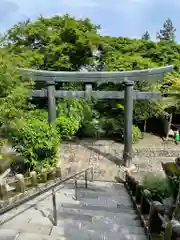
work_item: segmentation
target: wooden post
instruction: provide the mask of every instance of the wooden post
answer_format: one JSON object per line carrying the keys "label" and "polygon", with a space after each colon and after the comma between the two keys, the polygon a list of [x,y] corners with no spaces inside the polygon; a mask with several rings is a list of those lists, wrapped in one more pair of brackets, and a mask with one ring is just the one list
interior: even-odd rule
{"label": "wooden post", "polygon": [[56,167],[56,177],[61,178],[62,174],[61,172],[61,168],[60,167]]}
{"label": "wooden post", "polygon": [[41,180],[43,183],[47,182],[47,174],[48,176],[47,171],[46,169],[42,169],[41,173],[40,174]]}
{"label": "wooden post", "polygon": [[37,186],[38,184],[37,173],[35,171],[31,171],[33,172],[30,172],[31,182],[32,187],[33,186]]}
{"label": "wooden post", "polygon": [[52,124],[55,128],[56,112],[56,106],[55,91],[55,82],[53,81],[47,81],[47,87],[48,103],[48,120],[49,124]]}
{"label": "wooden post", "polygon": [[155,234],[160,234],[160,233],[162,229],[162,222],[160,218],[159,217],[158,213],[163,214],[165,209],[164,210],[164,206],[159,202],[155,201],[153,202],[152,202],[150,210],[148,222],[148,226],[150,233]]}
{"label": "wooden post", "polygon": [[148,191],[147,189],[143,191],[141,197],[141,204],[140,209],[142,214],[149,214],[150,208],[150,200],[149,202],[150,198],[150,194],[151,195],[150,191]]}
{"label": "wooden post", "polygon": [[139,204],[141,203],[141,199],[143,188],[143,186],[142,185],[138,185],[136,189],[136,196],[135,194],[136,203]]}
{"label": "wooden post", "polygon": [[4,199],[6,196],[8,192],[7,193],[7,188],[5,183],[0,182],[0,199]]}
{"label": "wooden post", "polygon": [[24,176],[21,174],[16,174],[15,179],[18,181],[16,185],[16,191],[19,192],[24,193],[25,189],[25,183]]}
{"label": "wooden post", "polygon": [[168,234],[171,236],[170,240],[179,240],[180,238],[180,222],[175,220],[171,220],[171,228],[172,226],[171,230],[172,230],[171,234]]}
{"label": "wooden post", "polygon": [[133,82],[129,81],[126,81],[125,84],[125,111],[124,115],[125,117],[124,136],[124,151],[123,153],[124,165],[129,168],[132,162],[132,134],[133,116]]}

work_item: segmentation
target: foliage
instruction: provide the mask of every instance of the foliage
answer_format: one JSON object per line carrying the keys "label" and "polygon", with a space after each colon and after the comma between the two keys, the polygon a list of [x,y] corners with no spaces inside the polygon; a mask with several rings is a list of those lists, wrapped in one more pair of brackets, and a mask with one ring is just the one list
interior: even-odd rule
{"label": "foliage", "polygon": [[122,118],[117,119],[115,118],[104,117],[100,119],[102,128],[104,131],[104,135],[108,137],[109,137],[113,138],[111,137],[118,138],[119,140],[123,140],[124,120],[123,122]]}
{"label": "foliage", "polygon": [[170,18],[169,18],[164,22],[163,26],[163,30],[162,28],[158,34],[157,32],[157,39],[163,40],[174,41],[175,39],[175,35],[176,29],[173,24]]}
{"label": "foliage", "polygon": [[86,137],[97,137],[100,129],[100,124],[98,119],[95,118],[90,121],[88,120],[84,121],[83,125],[79,132],[79,135]]}
{"label": "foliage", "polygon": [[2,150],[5,145],[6,145],[8,141],[9,140],[5,139],[0,138],[0,158],[1,156]]}
{"label": "foliage", "polygon": [[161,201],[166,198],[167,198],[171,195],[172,191],[168,181],[164,176],[160,175],[154,175],[152,172],[151,174],[147,174],[144,178],[142,182],[143,187],[144,189],[148,189],[151,192],[152,198],[155,201]]}
{"label": "foliage", "polygon": [[0,108],[0,124],[1,128],[12,121],[16,118],[23,114],[23,109],[27,109],[31,106],[28,104],[29,94],[28,92],[30,87],[32,87],[32,83],[31,81],[27,79],[23,81],[22,80],[19,73],[17,69],[20,59],[17,58],[13,56],[8,55],[7,51],[6,51],[2,49],[0,51],[0,79],[1,77],[0,86],[0,103],[1,101]]}
{"label": "foliage", "polygon": [[93,113],[91,108],[91,104],[82,99],[74,99],[76,100],[68,99],[63,99],[58,102],[57,107],[57,118],[56,123],[57,129],[62,138],[63,139],[67,139],[71,137],[76,134],[83,124],[86,125],[87,121],[89,122],[90,119],[92,119],[92,115]]}
{"label": "foliage", "polygon": [[56,127],[58,132],[62,139],[68,139],[76,134],[79,128],[79,123],[76,119],[72,120],[74,119],[68,117],[64,115],[60,116],[56,119]]}
{"label": "foliage", "polygon": [[150,40],[150,35],[148,31],[146,31],[142,36],[142,40]]}
{"label": "foliage", "polygon": [[58,147],[59,145],[59,136],[56,130],[55,130],[49,125],[47,121],[43,121],[39,119],[35,118],[31,119],[26,119],[20,118],[11,128],[10,136],[13,146],[19,154],[20,153],[24,158],[27,164],[28,168],[33,169],[39,170],[45,167],[47,168],[56,164]]}
{"label": "foliage", "polygon": [[51,18],[45,18],[41,16],[35,22],[31,22],[30,20],[18,23],[8,31],[7,37],[4,45],[8,47],[10,51],[17,54],[21,54],[24,58],[28,58],[29,62],[28,65],[39,69],[60,70],[79,70],[80,67],[89,64],[93,59],[93,51],[99,48],[100,44],[100,38],[97,32],[99,26],[95,25],[88,19],[83,19],[77,20],[67,14],[63,16],[55,16]]}
{"label": "foliage", "polygon": [[140,139],[142,138],[142,134],[140,130],[137,126],[133,125],[133,129],[132,138],[133,143],[135,143]]}
{"label": "foliage", "polygon": [[67,99],[62,99],[58,102],[57,107],[57,116],[59,116],[64,115],[69,117],[77,121],[79,121],[79,124],[81,124],[85,117],[86,115],[86,118],[90,117],[91,113],[91,104],[86,101],[87,100],[81,99],[69,99],[65,98]]}

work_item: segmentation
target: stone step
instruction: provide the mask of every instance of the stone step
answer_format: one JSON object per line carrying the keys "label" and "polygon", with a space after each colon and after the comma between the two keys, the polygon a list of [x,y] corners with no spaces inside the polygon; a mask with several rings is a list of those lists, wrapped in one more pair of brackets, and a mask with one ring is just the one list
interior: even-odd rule
{"label": "stone step", "polygon": [[[100,230],[91,230],[86,228],[76,229],[72,228],[67,224],[66,228],[62,229],[58,228],[60,227],[55,227],[53,228],[51,233],[50,236],[59,237],[63,236],[67,238],[69,240],[79,239],[86,240],[92,240],[90,239],[97,240],[102,240],[107,239],[107,240],[111,239],[115,240],[119,240],[124,239],[122,240],[129,239],[137,239],[137,240],[141,239],[145,240],[146,238],[147,237],[143,237],[144,233],[145,232],[140,231],[134,234],[130,232],[122,230],[123,231],[117,232],[111,232]],[[132,237],[136,237],[137,238],[132,238]]]}
{"label": "stone step", "polygon": [[[5,240],[56,240],[74,240],[78,239],[87,240],[107,240],[111,239],[116,240],[145,240],[146,238],[145,234],[138,216],[133,208],[133,206],[129,196],[123,184],[104,182],[94,182],[88,184],[88,189],[85,189],[84,182],[80,180],[78,182],[78,196],[80,197],[77,201],[73,199],[74,195],[74,182],[70,181],[56,189],[57,214],[58,220],[58,227],[53,226],[53,212],[51,191],[45,195],[46,199],[42,198],[30,205],[30,209],[26,210],[26,205],[20,207],[21,211],[12,210],[17,215],[15,218],[0,226],[0,239]],[[7,238],[1,238],[7,229],[11,230]]]}
{"label": "stone step", "polygon": [[[102,197],[111,198],[115,197],[117,200],[117,198],[121,198],[126,200],[130,200],[128,201],[131,202],[126,190],[122,191],[117,191],[113,190],[104,192],[105,191],[101,192],[92,191],[92,189],[77,188],[79,189],[77,189],[80,199],[85,198],[98,199],[98,197]],[[67,189],[65,192],[65,190],[63,191],[61,190],[57,191],[57,194],[62,194],[64,192],[64,195],[72,197],[74,196],[74,189],[71,189],[72,190],[73,191],[69,191],[70,189]]]}
{"label": "stone step", "polygon": [[[83,209],[83,210],[67,208],[66,209],[58,210],[57,215],[58,219],[61,220],[70,219],[83,221],[90,222],[96,221],[98,219],[102,221],[104,221],[107,219],[112,222],[119,223],[126,225],[127,225],[128,222],[132,220],[134,221],[138,220],[138,216],[134,213],[135,214],[121,213],[122,212],[118,213],[107,212],[101,211],[103,212],[98,211],[86,210]],[[51,218],[52,220],[52,211],[49,211],[47,216]]]}
{"label": "stone step", "polygon": [[[87,190],[93,191],[96,192],[108,192],[112,190],[125,191],[126,191],[123,184],[114,182],[103,182],[97,181],[89,182],[88,180],[88,186]],[[64,187],[70,189],[74,189],[74,180],[70,180],[70,181],[64,183]],[[85,181],[83,180],[79,180],[77,181],[78,185],[78,189],[79,188],[85,189]]]}
{"label": "stone step", "polygon": [[19,232],[27,232],[39,234],[48,235],[50,234],[52,229],[52,225],[48,225],[43,222],[43,224],[39,223],[28,223],[21,221],[22,222],[16,221],[11,221],[9,222],[4,224],[0,227],[0,231],[4,229],[10,229]]}
{"label": "stone step", "polygon": [[116,203],[115,202],[113,206],[95,205],[90,205],[81,203],[79,204],[70,204],[62,203],[64,204],[60,204],[60,206],[59,210],[62,211],[66,211],[66,209],[74,209],[76,211],[85,213],[87,211],[95,212],[95,214],[99,212],[108,213],[119,213],[134,214],[136,213],[135,210],[132,209],[132,205],[128,205]]}
{"label": "stone step", "polygon": [[0,229],[0,239],[3,240],[77,240],[75,239],[82,240],[107,240],[111,239],[116,240],[147,240],[147,238],[143,235],[128,234],[120,235],[112,233],[106,233],[108,234],[101,233],[101,234],[93,232],[83,232],[75,233],[74,231],[69,233],[68,232],[63,236],[57,231],[60,229],[53,230],[51,234],[52,235],[47,235],[34,233],[24,232],[19,233],[19,232],[8,229]]}
{"label": "stone step", "polygon": [[52,225],[44,225],[41,223],[24,223],[23,221],[19,222],[13,222],[7,223],[1,226],[0,230],[6,229],[10,229],[15,231],[18,232],[27,232],[39,234],[50,235],[55,231],[62,235],[63,237],[66,232],[71,233],[77,232],[78,231],[92,233],[90,232],[95,232],[100,234],[101,232],[105,233],[103,234],[111,232],[114,233],[118,233],[119,235],[124,234],[133,234],[140,235],[144,234],[144,232],[143,228],[136,226],[132,226],[128,228],[127,229],[127,224],[121,225],[123,224],[112,223],[107,219],[106,221],[102,222],[98,222],[96,221],[88,224],[83,221],[81,223],[78,219],[78,223],[75,222],[77,221],[65,221],[56,227]]}

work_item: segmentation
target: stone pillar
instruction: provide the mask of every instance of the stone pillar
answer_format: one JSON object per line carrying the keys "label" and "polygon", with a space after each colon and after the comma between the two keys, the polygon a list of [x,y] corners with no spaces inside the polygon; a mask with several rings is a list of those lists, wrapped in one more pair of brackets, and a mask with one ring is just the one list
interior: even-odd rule
{"label": "stone pillar", "polygon": [[48,81],[47,84],[47,88],[48,104],[48,120],[49,124],[53,124],[51,125],[55,126],[56,114],[56,106],[55,91],[55,82],[53,81]]}
{"label": "stone pillar", "polygon": [[125,111],[124,115],[125,119],[124,132],[124,150],[123,155],[124,165],[129,168],[132,162],[132,134],[133,116],[133,82],[130,81],[126,81],[125,84],[125,94],[124,98],[125,102]]}

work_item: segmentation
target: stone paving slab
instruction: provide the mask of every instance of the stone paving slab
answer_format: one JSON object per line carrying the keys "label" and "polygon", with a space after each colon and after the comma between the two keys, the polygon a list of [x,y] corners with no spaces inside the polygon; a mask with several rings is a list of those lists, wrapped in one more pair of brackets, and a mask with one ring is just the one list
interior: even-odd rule
{"label": "stone paving slab", "polygon": [[30,233],[21,233],[17,239],[14,240],[68,240],[67,238],[63,237],[49,236],[40,234]]}
{"label": "stone paving slab", "polygon": [[[66,176],[72,174],[90,166],[94,167],[94,178],[100,180],[107,180],[114,181],[114,177],[118,175],[119,171],[119,167],[118,165],[123,163],[122,159],[123,151],[123,144],[110,140],[84,139],[82,140],[77,140],[73,141],[65,142],[61,144],[61,165]],[[145,174],[149,172],[154,172],[158,173],[162,170],[161,163],[163,157],[165,159],[162,161],[173,161],[175,157],[180,156],[180,148],[172,142],[163,141],[159,138],[153,135],[145,134],[145,138],[137,143],[133,145],[133,162],[137,168],[138,173],[137,175]]]}
{"label": "stone paving slab", "polygon": [[0,240],[16,240],[18,238],[19,232],[15,230],[9,229],[0,229]]}
{"label": "stone paving slab", "polygon": [[[101,230],[97,231],[97,229],[94,230],[94,229],[81,228],[80,231],[73,228],[69,228],[68,225],[63,231],[57,227],[54,227],[52,231],[51,236],[56,237],[60,237],[64,235],[68,239],[76,239],[91,240],[89,239],[98,240],[108,239],[119,240],[124,239],[124,238],[126,235],[128,240],[132,238],[128,238],[129,236],[136,237],[133,239],[147,239],[144,237],[144,233],[142,230],[138,229],[137,228],[133,235],[133,233],[122,228],[121,231],[117,232],[111,232],[105,231],[105,232]],[[123,236],[123,238],[120,237]]]}
{"label": "stone paving slab", "polygon": [[50,232],[52,227],[51,226],[43,225],[42,226],[43,222],[41,225],[41,222],[35,224],[31,223],[25,223],[17,221],[12,221],[14,222],[9,222],[5,224],[4,224],[0,227],[0,231],[2,229],[10,229],[14,230],[18,232],[25,232],[36,233],[40,234],[49,235]]}

